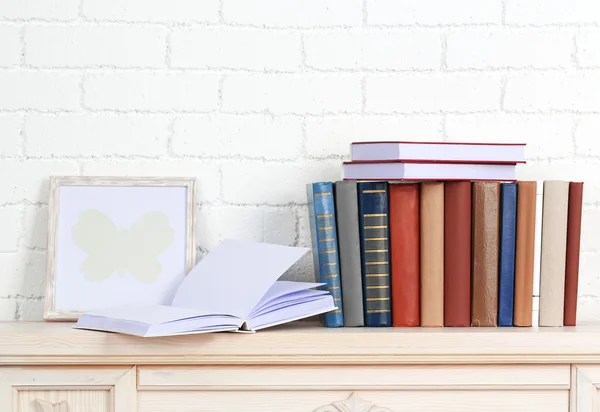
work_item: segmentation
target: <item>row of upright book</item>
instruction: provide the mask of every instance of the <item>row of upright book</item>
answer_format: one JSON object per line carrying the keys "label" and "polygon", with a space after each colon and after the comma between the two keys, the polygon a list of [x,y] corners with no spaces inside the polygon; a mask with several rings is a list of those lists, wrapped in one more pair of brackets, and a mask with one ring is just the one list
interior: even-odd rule
{"label": "row of upright book", "polygon": [[[437,171],[427,177],[406,179],[384,174],[381,179],[356,179],[347,177],[337,182],[317,182],[308,185],[308,200],[316,278],[332,294],[338,310],[322,316],[326,327],[382,327],[553,326],[570,326],[576,324],[581,218],[583,187],[582,182],[495,180],[473,174],[467,178],[450,178]],[[517,157],[488,159],[471,151],[449,161],[440,153],[427,155],[427,145],[416,163],[423,164],[474,164],[479,166],[514,165],[524,161]],[[391,163],[402,163],[404,159],[386,160]]]}

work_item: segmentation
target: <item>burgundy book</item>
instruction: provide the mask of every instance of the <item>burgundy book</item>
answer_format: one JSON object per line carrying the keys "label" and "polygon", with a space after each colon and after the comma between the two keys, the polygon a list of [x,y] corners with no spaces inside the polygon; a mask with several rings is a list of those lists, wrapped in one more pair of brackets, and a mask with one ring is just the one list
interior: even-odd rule
{"label": "burgundy book", "polygon": [[564,326],[576,326],[578,285],[580,247],[581,224],[582,214],[583,188],[583,182],[570,182],[569,187],[567,234],[566,267],[565,280],[564,324]]}
{"label": "burgundy book", "polygon": [[420,294],[419,219],[419,184],[389,184],[389,215],[390,235],[392,322],[393,327],[408,327],[420,325]]}
{"label": "burgundy book", "polygon": [[444,198],[444,326],[467,327],[471,325],[471,288],[470,284],[471,264],[471,183],[467,181],[454,181],[445,183]]}

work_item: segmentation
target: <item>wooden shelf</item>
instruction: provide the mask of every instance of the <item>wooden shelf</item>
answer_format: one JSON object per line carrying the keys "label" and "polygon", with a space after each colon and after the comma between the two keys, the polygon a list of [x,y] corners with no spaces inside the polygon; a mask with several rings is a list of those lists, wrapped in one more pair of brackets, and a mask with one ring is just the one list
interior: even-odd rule
{"label": "wooden shelf", "polygon": [[556,363],[575,362],[600,363],[600,324],[588,324],[575,327],[551,328],[351,328],[331,329],[300,323],[260,331],[254,334],[223,333],[154,338],[140,338],[122,335],[73,329],[71,323],[15,322],[0,322],[0,365],[37,364],[222,364],[286,364],[291,363],[350,364],[481,363]]}

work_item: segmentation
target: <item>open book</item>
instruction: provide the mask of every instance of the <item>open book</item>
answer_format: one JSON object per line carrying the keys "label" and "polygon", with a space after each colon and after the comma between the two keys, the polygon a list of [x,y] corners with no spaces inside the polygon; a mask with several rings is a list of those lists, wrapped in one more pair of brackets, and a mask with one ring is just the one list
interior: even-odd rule
{"label": "open book", "polygon": [[324,284],[276,280],[310,249],[305,248],[232,240],[226,240],[200,261],[186,277],[177,290],[171,305],[131,305],[93,311],[81,314],[74,328],[113,332],[148,337],[224,331],[252,331],[336,310],[333,298],[328,291],[315,289]]}

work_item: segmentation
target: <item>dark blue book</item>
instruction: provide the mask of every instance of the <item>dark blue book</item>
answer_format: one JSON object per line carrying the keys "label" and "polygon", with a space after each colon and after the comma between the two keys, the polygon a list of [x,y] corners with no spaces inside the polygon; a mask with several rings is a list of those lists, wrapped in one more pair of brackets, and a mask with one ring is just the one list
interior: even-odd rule
{"label": "dark blue book", "polygon": [[325,327],[343,327],[344,325],[340,269],[335,207],[333,182],[318,182],[307,185],[307,193],[314,268],[317,282],[327,284],[322,289],[328,290],[333,297],[337,310],[324,314],[322,319]]}
{"label": "dark blue book", "polygon": [[384,182],[358,182],[359,221],[361,252],[361,264],[363,284],[363,293],[365,317],[365,327],[392,327],[391,300],[391,290],[389,240],[389,224],[388,211],[389,207],[388,192],[388,184]]}
{"label": "dark blue book", "polygon": [[516,239],[517,197],[517,183],[502,183],[500,197],[500,235],[499,266],[499,295],[498,306],[499,304],[498,323],[499,326],[513,326],[514,291],[515,269]]}

